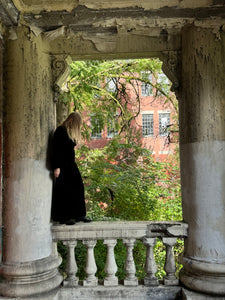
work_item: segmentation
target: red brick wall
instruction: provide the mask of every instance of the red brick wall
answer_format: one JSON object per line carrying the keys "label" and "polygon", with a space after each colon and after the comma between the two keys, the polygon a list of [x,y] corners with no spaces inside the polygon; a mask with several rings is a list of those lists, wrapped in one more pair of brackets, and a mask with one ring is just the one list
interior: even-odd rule
{"label": "red brick wall", "polygon": [[[137,118],[136,122],[133,122],[133,126],[142,130],[142,113],[150,112],[153,113],[154,127],[154,136],[150,137],[142,137],[143,146],[152,151],[154,155],[156,160],[163,160],[167,158],[169,154],[172,154],[177,144],[169,143],[169,142],[166,136],[159,136],[159,113],[163,111],[163,112],[170,111],[170,124],[174,124],[173,117],[176,113],[173,105],[169,102],[165,104],[165,98],[162,96],[155,97],[151,96],[147,96],[145,97],[141,97],[140,112],[139,116]],[[104,147],[108,140],[106,128],[102,133],[102,138],[93,138],[89,144],[90,147],[95,148],[99,148]],[[137,109],[136,98],[134,93],[130,88],[129,93],[130,100],[136,105],[131,106],[130,110],[136,111]]]}

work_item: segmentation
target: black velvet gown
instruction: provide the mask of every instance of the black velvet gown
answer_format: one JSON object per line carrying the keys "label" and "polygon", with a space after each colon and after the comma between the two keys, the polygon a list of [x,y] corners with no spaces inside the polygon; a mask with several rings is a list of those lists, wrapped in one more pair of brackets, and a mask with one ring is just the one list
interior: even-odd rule
{"label": "black velvet gown", "polygon": [[53,190],[52,209],[52,221],[59,222],[63,223],[71,219],[75,219],[81,217],[86,216],[86,210],[84,194],[84,187],[81,175],[75,161],[75,152],[74,147],[77,145],[68,136],[66,128],[60,125],[56,130],[54,134],[53,141],[53,169],[60,168],[60,173],[59,177],[55,179]]}

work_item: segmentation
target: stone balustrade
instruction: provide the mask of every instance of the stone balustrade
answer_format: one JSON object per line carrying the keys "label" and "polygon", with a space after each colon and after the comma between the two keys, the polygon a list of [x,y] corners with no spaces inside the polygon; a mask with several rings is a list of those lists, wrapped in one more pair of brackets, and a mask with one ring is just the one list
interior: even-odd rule
{"label": "stone balustrade", "polygon": [[105,265],[105,270],[106,276],[103,283],[105,287],[115,287],[119,285],[118,280],[116,276],[117,268],[114,251],[118,239],[121,239],[126,247],[127,256],[126,254],[125,268],[126,276],[123,282],[123,286],[136,287],[140,284],[135,274],[136,270],[133,254],[133,249],[137,240],[141,240],[146,248],[146,252],[145,269],[146,275],[144,279],[144,286],[150,286],[154,287],[159,285],[159,282],[155,275],[157,269],[154,257],[154,248],[157,238],[161,239],[166,249],[166,253],[164,269],[166,273],[163,280],[164,286],[177,286],[179,282],[175,275],[176,269],[173,248],[177,241],[177,238],[182,238],[187,236],[187,224],[180,222],[173,222],[169,221],[163,222],[149,222],[143,221],[139,222],[131,221],[120,221],[116,222],[94,222],[86,224],[79,223],[72,226],[60,225],[54,225],[52,228],[53,240],[56,246],[57,241],[62,241],[68,250],[66,273],[67,276],[63,283],[64,286],[71,287],[78,287],[79,278],[76,277],[77,267],[74,251],[78,241],[81,241],[86,246],[87,250],[86,264],[85,269],[86,277],[83,282],[83,286],[90,287],[94,287],[98,286],[98,279],[95,275],[97,270],[94,254],[94,250],[97,240],[102,240],[107,248],[107,255]]}

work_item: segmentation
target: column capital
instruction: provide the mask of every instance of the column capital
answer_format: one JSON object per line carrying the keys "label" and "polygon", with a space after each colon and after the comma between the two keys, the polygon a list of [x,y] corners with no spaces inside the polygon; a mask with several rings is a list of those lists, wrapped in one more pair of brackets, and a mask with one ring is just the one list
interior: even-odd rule
{"label": "column capital", "polygon": [[87,247],[90,248],[94,248],[97,242],[96,240],[83,240],[83,244]]}
{"label": "column capital", "polygon": [[65,82],[70,74],[70,65],[72,61],[73,60],[69,57],[71,56],[58,55],[60,56],[52,56],[52,70],[53,80],[54,98],[54,102],[57,102],[59,97],[62,92],[62,87]]}
{"label": "column capital", "polygon": [[130,238],[128,239],[123,239],[123,243],[128,246],[133,247],[135,245],[136,241],[136,239]]}
{"label": "column capital", "polygon": [[170,80],[172,83],[171,91],[175,92],[177,97],[178,97],[178,92],[180,85],[181,64],[181,51],[166,51],[162,52],[162,58],[163,62],[162,69],[163,71]]}
{"label": "column capital", "polygon": [[143,240],[143,244],[147,246],[147,245],[150,246],[154,246],[156,242],[156,238],[155,237],[151,238],[145,237],[141,240]]}
{"label": "column capital", "polygon": [[103,242],[103,244],[113,247],[117,244],[117,240],[115,239],[105,239]]}
{"label": "column capital", "polygon": [[171,247],[175,245],[177,241],[177,238],[175,237],[163,237],[162,240],[165,245],[171,246]]}
{"label": "column capital", "polygon": [[69,241],[63,241],[63,244],[68,247],[71,248],[75,248],[77,244],[77,241],[75,240],[71,240]]}

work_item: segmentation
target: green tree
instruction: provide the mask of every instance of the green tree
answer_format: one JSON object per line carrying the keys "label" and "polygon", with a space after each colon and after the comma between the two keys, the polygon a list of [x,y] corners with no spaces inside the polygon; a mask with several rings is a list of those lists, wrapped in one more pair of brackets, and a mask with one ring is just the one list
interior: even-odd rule
{"label": "green tree", "polygon": [[[85,179],[86,187],[86,196],[89,214],[91,213],[93,218],[105,217],[118,218],[124,220],[148,220],[153,219],[153,213],[158,200],[165,189],[161,184],[162,180],[166,181],[166,174],[163,169],[163,163],[154,161],[150,151],[139,146],[131,144],[124,144],[118,141],[118,138],[114,138],[107,146],[102,149],[89,149],[83,146],[78,153],[78,159],[82,154],[82,158],[79,162],[79,166]],[[122,156],[125,149],[126,151],[125,156]]]}
{"label": "green tree", "polygon": [[[150,87],[155,99],[159,94],[164,96],[165,102],[171,101],[177,110],[175,98],[169,91],[170,85],[161,71],[162,63],[157,59],[139,59],[135,60],[93,61],[76,61],[71,64],[71,74],[67,84],[67,90],[63,96],[63,101],[70,105],[72,100],[74,109],[84,114],[88,112],[89,116],[94,118],[95,122],[92,122],[92,128],[84,122],[83,137],[89,139],[92,131],[98,131],[108,126],[115,135],[103,149],[91,149],[83,145],[76,153],[82,174],[85,179],[86,189],[86,197],[88,201],[88,210],[95,219],[107,217],[132,220],[164,219],[168,217],[174,218],[174,215],[166,212],[165,199],[175,199],[179,204],[179,185],[178,180],[168,189],[171,180],[170,176],[174,171],[176,164],[155,162],[150,151],[142,148],[141,132],[131,125],[140,112],[140,82]],[[128,95],[131,88],[135,96],[135,100]],[[164,214],[160,213],[160,208],[164,208]],[[165,170],[171,169],[170,174]]]}
{"label": "green tree", "polygon": [[[143,83],[153,88],[153,94],[156,98],[159,94],[164,96],[165,102],[170,102],[174,104],[175,109],[177,109],[174,95],[169,92],[170,84],[163,74],[161,69],[162,65],[161,61],[157,59],[138,59],[134,60],[94,61],[76,61],[71,64],[71,75],[67,82],[67,90],[63,95],[63,102],[74,103],[74,109],[83,112],[89,112],[90,115],[94,115],[98,120],[98,126],[102,129],[113,120],[117,119],[116,126],[119,134],[123,133],[125,137],[129,138],[132,133],[130,130],[132,121],[137,117],[140,112],[140,83]],[[83,133],[86,138],[90,137],[90,128],[86,126]],[[131,89],[135,95],[135,103],[130,99],[129,92]],[[131,105],[133,108],[132,112],[130,109]]]}

